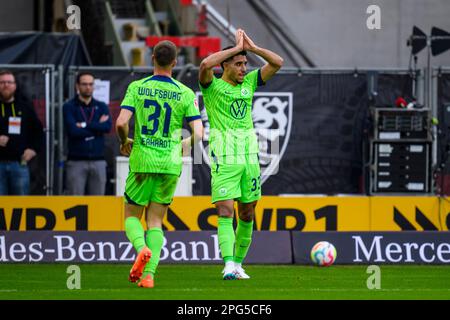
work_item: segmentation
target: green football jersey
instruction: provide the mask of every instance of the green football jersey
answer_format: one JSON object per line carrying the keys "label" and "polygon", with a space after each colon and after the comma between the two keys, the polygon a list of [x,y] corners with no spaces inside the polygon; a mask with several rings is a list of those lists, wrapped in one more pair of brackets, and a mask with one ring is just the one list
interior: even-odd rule
{"label": "green football jersey", "polygon": [[202,93],[205,107],[210,125],[210,133],[209,137],[210,151],[214,155],[218,156],[227,155],[234,155],[258,153],[259,149],[252,118],[252,102],[254,93],[257,87],[265,83],[261,80],[260,68],[247,74],[244,78],[243,83],[234,86],[223,80],[214,76],[212,82],[204,88],[200,83],[200,88]]}
{"label": "green football jersey", "polygon": [[121,107],[133,112],[135,121],[133,146],[129,162],[131,172],[148,173],[159,173],[180,175],[182,167],[182,148],[181,144],[183,121],[184,117],[189,122],[201,118],[194,92],[189,88],[173,78],[158,75],[154,75],[131,83],[128,88]]}

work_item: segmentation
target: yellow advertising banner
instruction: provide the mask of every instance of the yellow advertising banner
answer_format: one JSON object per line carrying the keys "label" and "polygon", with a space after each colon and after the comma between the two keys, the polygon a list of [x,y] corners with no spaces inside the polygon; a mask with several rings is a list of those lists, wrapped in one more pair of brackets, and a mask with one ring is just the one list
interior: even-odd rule
{"label": "yellow advertising banner", "polygon": [[371,197],[370,201],[371,231],[404,231],[443,230],[440,217],[440,201],[438,197],[423,197],[419,196],[411,197],[378,197]]}
{"label": "yellow advertising banner", "polygon": [[4,196],[0,198],[0,230],[17,230],[21,231],[30,230],[43,230],[66,231],[84,230],[93,231],[102,231],[123,230],[123,199],[120,197],[88,196]]}
{"label": "yellow advertising banner", "polygon": [[[255,222],[256,230],[335,231],[390,231],[413,230],[449,230],[450,220],[450,200],[445,198],[412,196],[406,197],[379,197],[355,196],[339,197],[317,196],[287,197],[265,196],[257,203]],[[86,230],[91,231],[124,231],[123,197],[107,196],[102,197],[92,196],[35,196],[23,197],[9,196],[0,198],[0,230],[43,230],[66,231]],[[217,214],[209,196],[196,196],[194,197],[176,197],[171,205],[163,222],[164,228],[169,231],[178,230],[217,230]],[[144,216],[142,222],[145,226]]]}
{"label": "yellow advertising banner", "polygon": [[[121,197],[108,196],[102,197],[32,196],[30,197],[0,197],[0,230],[44,230],[67,231],[79,230],[100,231],[109,231],[123,230],[123,201]],[[256,209],[256,229],[261,230],[334,231],[369,230],[369,197],[286,197],[266,196],[260,200]],[[216,211],[208,196],[197,196],[195,197],[179,197],[175,198],[163,222],[164,226],[168,230],[215,230],[217,226],[217,218]]]}
{"label": "yellow advertising banner", "polygon": [[442,230],[449,231],[450,231],[450,198],[447,198],[443,197],[441,198],[440,199],[440,209],[439,216],[440,220],[439,220],[441,227],[442,225]]}
{"label": "yellow advertising banner", "polygon": [[[369,230],[369,197],[290,197],[264,196],[257,204],[255,221],[257,230],[266,230],[327,231]],[[176,230],[180,228],[197,231],[202,230],[215,230],[217,226],[217,218],[216,211],[208,196],[199,196],[195,197],[175,198],[170,208],[172,212],[167,215],[165,224],[168,230]]]}

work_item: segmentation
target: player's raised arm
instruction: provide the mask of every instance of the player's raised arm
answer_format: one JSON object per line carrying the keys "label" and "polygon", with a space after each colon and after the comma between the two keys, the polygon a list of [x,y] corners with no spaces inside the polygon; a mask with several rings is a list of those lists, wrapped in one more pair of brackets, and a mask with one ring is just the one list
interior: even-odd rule
{"label": "player's raised arm", "polygon": [[116,121],[116,132],[119,138],[120,142],[120,150],[121,154],[125,156],[129,156],[131,152],[131,148],[132,146],[133,140],[128,137],[129,131],[129,122],[134,113],[129,110],[125,109],[121,109],[121,111]]}
{"label": "player's raised arm", "polygon": [[203,60],[200,65],[199,72],[199,80],[200,84],[204,85],[208,85],[213,79],[213,68],[221,63],[225,60],[235,55],[244,50],[244,33],[242,29],[238,29],[235,36],[236,38],[236,44],[234,47],[214,53]]}
{"label": "player's raised arm", "polygon": [[248,35],[244,31],[244,50],[250,51],[266,60],[267,62],[261,69],[261,77],[264,82],[268,80],[282,67],[283,63],[283,58],[277,54],[267,49],[259,47],[252,41]]}

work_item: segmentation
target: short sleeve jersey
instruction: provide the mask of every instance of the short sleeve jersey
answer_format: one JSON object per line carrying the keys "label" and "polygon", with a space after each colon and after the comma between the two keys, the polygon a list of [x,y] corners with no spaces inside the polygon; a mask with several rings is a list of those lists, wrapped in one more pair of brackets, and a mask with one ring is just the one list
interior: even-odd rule
{"label": "short sleeve jersey", "polygon": [[147,173],[180,174],[182,166],[182,148],[181,144],[183,120],[185,117],[188,122],[201,118],[194,92],[189,88],[173,78],[159,75],[155,75],[132,82],[128,88],[121,107],[134,112],[135,127],[134,132],[134,141],[129,163],[131,172]]}
{"label": "short sleeve jersey", "polygon": [[219,78],[214,77],[211,83],[205,86],[200,85],[208,118],[210,125],[210,132],[209,141],[212,154],[218,156],[228,155],[251,154],[258,153],[259,149],[252,118],[252,102],[254,93],[259,85],[265,84],[261,79],[260,68],[247,74],[241,84],[234,86]]}

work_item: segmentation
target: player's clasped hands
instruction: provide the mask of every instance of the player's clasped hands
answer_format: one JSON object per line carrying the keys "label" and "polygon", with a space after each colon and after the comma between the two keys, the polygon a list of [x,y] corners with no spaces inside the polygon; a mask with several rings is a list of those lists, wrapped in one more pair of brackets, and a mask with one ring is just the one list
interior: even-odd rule
{"label": "player's clasped hands", "polygon": [[244,46],[244,31],[241,29],[237,29],[235,35],[236,42],[236,46],[243,50]]}
{"label": "player's clasped hands", "polygon": [[235,38],[236,40],[236,46],[240,48],[242,48],[242,50],[246,50],[251,51],[255,49],[256,47],[255,43],[252,41],[250,37],[246,34],[244,30],[239,28],[239,29],[236,30]]}
{"label": "player's clasped hands", "polygon": [[244,39],[244,50],[252,51],[256,49],[256,45],[255,44],[245,32],[243,33]]}

